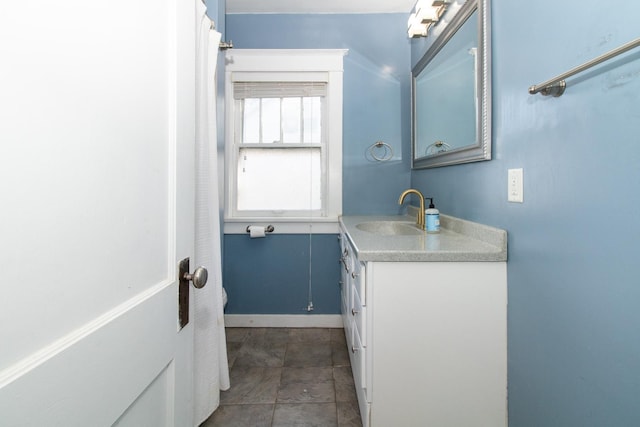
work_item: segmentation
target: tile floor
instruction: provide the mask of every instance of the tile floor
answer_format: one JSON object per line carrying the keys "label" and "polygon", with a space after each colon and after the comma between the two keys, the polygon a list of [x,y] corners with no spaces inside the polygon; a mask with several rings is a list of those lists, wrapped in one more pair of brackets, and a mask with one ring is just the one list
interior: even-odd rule
{"label": "tile floor", "polygon": [[294,426],[343,427],[362,426],[343,329],[298,328],[226,328],[231,388],[221,394],[221,404],[211,417],[203,423],[201,427],[227,426],[274,427]]}

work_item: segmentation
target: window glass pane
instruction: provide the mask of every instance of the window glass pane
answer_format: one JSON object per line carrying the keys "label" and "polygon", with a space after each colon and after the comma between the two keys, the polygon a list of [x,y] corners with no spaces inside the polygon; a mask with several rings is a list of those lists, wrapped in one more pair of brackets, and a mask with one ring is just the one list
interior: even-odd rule
{"label": "window glass pane", "polygon": [[244,148],[240,149],[238,161],[237,192],[237,209],[241,211],[248,210],[292,211],[317,210],[321,209],[321,163],[320,148],[308,148],[283,149],[277,148]]}
{"label": "window glass pane", "polygon": [[269,143],[280,142],[280,98],[262,98],[262,143]]}
{"label": "window glass pane", "polygon": [[260,98],[248,98],[244,100],[243,121],[243,143],[260,143]]}
{"label": "window glass pane", "polygon": [[283,139],[283,143],[301,143],[301,102],[302,98],[296,97],[282,98],[282,117]]}
{"label": "window glass pane", "polygon": [[321,97],[305,97],[303,100],[304,122],[304,143],[321,143]]}

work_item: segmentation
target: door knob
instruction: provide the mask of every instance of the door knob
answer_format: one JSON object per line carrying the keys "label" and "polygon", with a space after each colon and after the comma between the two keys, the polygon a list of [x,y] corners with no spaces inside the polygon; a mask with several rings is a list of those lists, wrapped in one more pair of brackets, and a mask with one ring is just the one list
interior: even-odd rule
{"label": "door knob", "polygon": [[186,258],[179,262],[178,271],[178,278],[179,282],[178,286],[179,314],[179,320],[180,328],[182,328],[189,323],[189,281],[193,282],[194,287],[199,289],[205,286],[208,276],[207,270],[203,267],[199,267],[191,274],[189,273],[190,267],[189,258]]}
{"label": "door knob", "polygon": [[194,287],[198,289],[202,288],[206,285],[208,278],[208,270],[204,267],[201,266],[196,268],[192,274],[186,273],[183,275],[184,279],[188,281],[192,281]]}

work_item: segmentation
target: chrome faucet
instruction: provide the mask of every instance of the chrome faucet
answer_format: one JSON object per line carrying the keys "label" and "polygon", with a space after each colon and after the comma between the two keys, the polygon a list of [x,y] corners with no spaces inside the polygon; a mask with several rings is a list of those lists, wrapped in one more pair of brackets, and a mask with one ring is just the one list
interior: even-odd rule
{"label": "chrome faucet", "polygon": [[416,223],[417,227],[424,231],[425,227],[425,204],[424,197],[421,192],[415,189],[406,189],[400,196],[398,203],[401,206],[404,200],[407,195],[411,193],[416,194],[419,198],[420,202],[420,206],[419,211],[417,215]]}

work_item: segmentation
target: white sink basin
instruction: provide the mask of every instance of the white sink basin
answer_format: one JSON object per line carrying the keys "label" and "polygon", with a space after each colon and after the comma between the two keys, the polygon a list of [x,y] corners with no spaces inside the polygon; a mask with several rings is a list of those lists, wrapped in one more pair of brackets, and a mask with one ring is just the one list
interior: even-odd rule
{"label": "white sink basin", "polygon": [[416,227],[416,225],[411,223],[395,221],[367,221],[356,225],[356,228],[362,231],[384,236],[413,235],[420,235],[424,233],[423,231]]}

